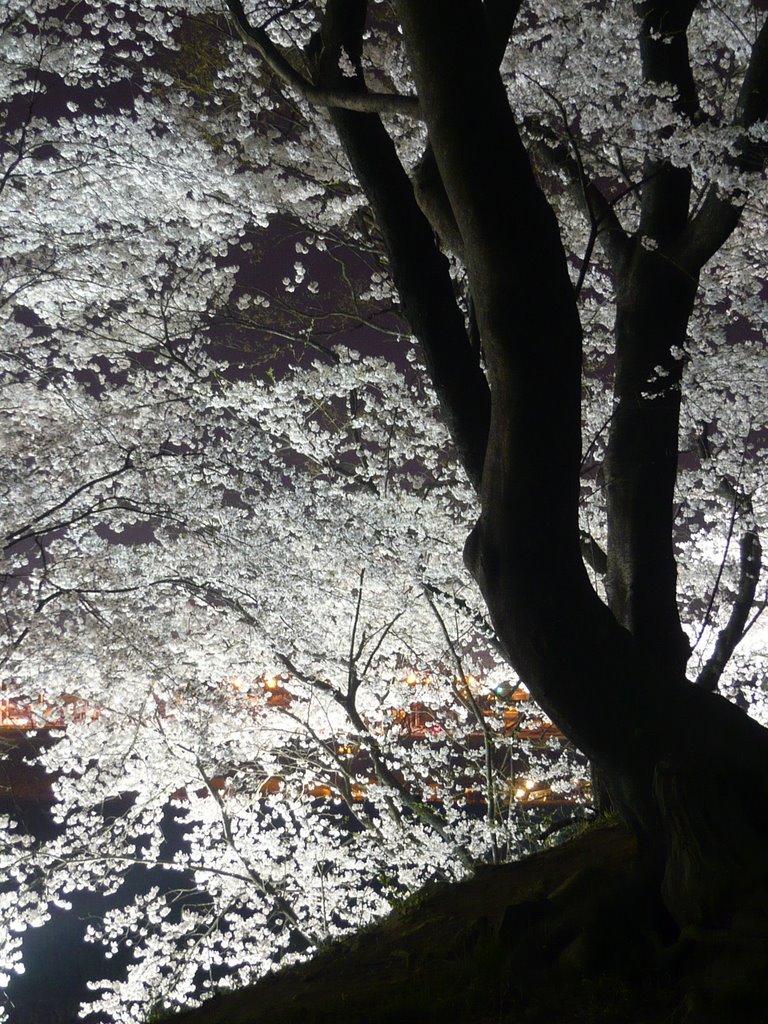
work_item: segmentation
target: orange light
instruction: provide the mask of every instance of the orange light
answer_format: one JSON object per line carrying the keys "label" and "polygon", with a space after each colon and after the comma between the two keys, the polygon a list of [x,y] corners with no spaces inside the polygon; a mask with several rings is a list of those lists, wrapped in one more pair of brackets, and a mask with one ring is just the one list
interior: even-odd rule
{"label": "orange light", "polygon": [[305,790],[309,796],[324,799],[329,799],[333,794],[331,787],[325,784],[310,784]]}

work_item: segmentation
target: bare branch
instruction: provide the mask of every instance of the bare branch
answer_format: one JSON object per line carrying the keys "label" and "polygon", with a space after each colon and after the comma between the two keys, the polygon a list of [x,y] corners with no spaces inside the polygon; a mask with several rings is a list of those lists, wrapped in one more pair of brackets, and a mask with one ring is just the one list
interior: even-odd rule
{"label": "bare branch", "polygon": [[379,781],[398,793],[406,807],[418,818],[430,826],[441,839],[448,844],[457,858],[468,871],[474,868],[472,859],[463,847],[459,845],[451,838],[443,821],[426,805],[413,796],[406,785],[387,765],[384,754],[377,740],[367,728],[355,706],[347,706],[347,711],[353,724],[360,734],[365,736],[374,770]]}
{"label": "bare branch", "polygon": [[232,829],[231,820],[219,791],[197,756],[195,764],[208,793],[217,806],[226,843],[244,867],[249,879],[263,895],[274,902],[275,910],[286,918],[309,947],[317,940],[305,932],[291,906],[272,884],[258,873],[248,859],[244,856],[239,848]]}
{"label": "bare branch", "polygon": [[84,492],[104,482],[114,479],[134,468],[133,459],[134,447],[127,451],[124,463],[121,467],[87,481],[75,488],[72,492],[48,509],[29,520],[25,525],[6,535],[6,543],[4,547],[6,551],[13,546],[36,535],[38,531],[33,531],[34,526],[45,519],[50,519],[54,514],[62,509]]}
{"label": "bare branch", "polygon": [[427,582],[423,582],[423,587],[427,593],[451,604],[471,620],[475,628],[479,630],[485,640],[504,658],[508,657],[503,646],[490,622],[481,614],[474,609],[462,598],[449,593]]}

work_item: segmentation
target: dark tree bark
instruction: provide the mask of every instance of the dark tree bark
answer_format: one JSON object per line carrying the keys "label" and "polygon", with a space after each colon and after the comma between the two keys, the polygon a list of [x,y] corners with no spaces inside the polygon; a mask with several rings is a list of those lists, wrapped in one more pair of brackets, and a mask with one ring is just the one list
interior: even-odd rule
{"label": "dark tree bark", "polygon": [[607,588],[610,607],[618,620],[644,646],[658,673],[677,680],[683,676],[690,651],[679,617],[676,588],[677,572],[673,542],[674,494],[677,475],[679,421],[683,359],[687,325],[695,295],[697,281],[670,262],[664,252],[648,251],[637,241],[617,276],[615,403],[604,465],[608,513]]}
{"label": "dark tree bark", "polygon": [[[736,889],[765,885],[768,828],[768,733],[727,702],[684,679],[688,649],[678,615],[672,527],[682,360],[686,329],[704,259],[737,221],[739,211],[716,201],[689,223],[689,174],[662,163],[647,167],[639,236],[628,240],[610,210],[604,210],[604,243],[613,267],[617,293],[615,411],[606,463],[609,521],[607,568],[610,609],[596,596],[585,569],[578,520],[582,332],[556,217],[539,187],[498,72],[498,29],[489,30],[491,7],[476,0],[399,0],[397,8],[429,141],[428,161],[444,214],[449,204],[451,245],[462,254],[486,362],[487,384],[457,305],[436,236],[377,114],[338,109],[333,114],[339,136],[380,226],[406,317],[421,343],[461,456],[480,497],[481,516],[465,547],[466,562],[479,583],[503,648],[548,715],[594,761],[620,814],[639,836],[648,864],[661,880],[668,904],[681,921],[712,919],[734,902]],[[684,35],[694,3],[639,4],[639,45],[647,79],[678,85],[680,113],[694,118],[697,104]],[[365,91],[362,72],[342,82],[338,70],[340,48],[359,62],[366,0],[329,0],[322,35],[319,86],[326,92]],[[580,182],[592,218],[599,191]],[[751,72],[751,87],[765,100],[765,76]],[[749,123],[764,115],[764,105],[750,98]]]}
{"label": "dark tree bark", "polygon": [[[376,115],[336,109],[332,114],[334,124],[352,166],[368,198],[389,255],[391,271],[405,315],[424,352],[427,367],[466,472],[476,488],[480,485],[490,417],[490,392],[455,299],[447,258],[437,249],[433,228],[418,206],[410,180],[401,165],[392,141]],[[319,73],[322,85],[351,92],[364,90],[360,72],[356,79],[343,78],[338,68],[341,47],[356,63],[359,59],[366,8],[365,0],[329,0],[323,29]]]}

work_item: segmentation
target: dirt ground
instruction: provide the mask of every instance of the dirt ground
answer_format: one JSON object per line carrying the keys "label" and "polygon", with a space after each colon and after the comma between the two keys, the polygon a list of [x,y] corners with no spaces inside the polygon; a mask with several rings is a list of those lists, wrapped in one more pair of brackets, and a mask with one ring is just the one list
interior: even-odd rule
{"label": "dirt ground", "polygon": [[723,932],[679,932],[662,907],[635,879],[635,842],[629,834],[615,825],[594,825],[569,842],[511,865],[481,868],[473,878],[423,893],[407,906],[355,938],[328,948],[308,963],[282,971],[243,991],[216,997],[197,1010],[168,1019],[177,1024],[387,1024],[404,1021],[469,1024],[764,1024],[768,1019],[768,916],[755,908]]}

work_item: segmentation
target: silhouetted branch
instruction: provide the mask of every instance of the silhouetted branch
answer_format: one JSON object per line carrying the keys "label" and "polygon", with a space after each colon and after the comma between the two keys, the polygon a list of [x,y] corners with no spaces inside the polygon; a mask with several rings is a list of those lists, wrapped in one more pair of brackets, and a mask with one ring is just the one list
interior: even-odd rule
{"label": "silhouetted branch", "polygon": [[527,118],[524,123],[527,132],[526,145],[534,167],[558,174],[566,173],[571,194],[590,225],[590,231],[600,243],[614,270],[618,270],[628,251],[629,240],[614,209],[614,205],[586,175],[584,168],[577,161],[569,144],[561,140],[553,130],[532,118]]}
{"label": "silhouetted branch", "polygon": [[466,690],[466,704],[460,691],[460,687],[466,678],[462,660],[459,651],[451,638],[444,620],[435,603],[429,588],[425,586],[424,592],[431,609],[437,620],[458,672],[460,683],[454,687],[457,698],[470,708],[483,736],[486,794],[487,806],[487,819],[491,833],[492,861],[495,864],[499,863],[499,852],[494,827],[496,816],[496,804],[493,761],[494,747],[493,737],[485,718],[475,699],[468,684]]}
{"label": "silhouetted branch", "polygon": [[[762,549],[757,530],[752,525],[744,533],[740,541],[740,566],[737,593],[726,625],[719,633],[714,650],[695,682],[706,690],[714,691],[725,667],[746,630],[749,614],[752,609],[762,561]],[[751,514],[751,503],[749,498],[739,493],[730,481],[722,480],[721,487],[734,502],[731,529],[736,515],[739,511]]]}
{"label": "silhouetted branch", "polygon": [[586,531],[582,530],[580,533],[580,544],[582,556],[585,563],[596,573],[602,576],[606,574],[608,566],[607,556],[605,552],[595,539]]}
{"label": "silhouetted branch", "polygon": [[[768,149],[765,142],[750,139],[749,128],[768,118],[768,19],[766,19],[754,44],[735,110],[734,123],[743,129],[738,145],[739,153],[735,163],[742,171],[758,171],[764,166]],[[683,234],[676,258],[682,263],[698,270],[719,250],[738,224],[743,206],[743,200],[723,196],[715,186],[711,186],[699,210]]]}
{"label": "silhouetted branch", "polygon": [[305,99],[313,105],[384,114],[399,114],[420,118],[419,102],[417,96],[361,91],[330,90],[319,88],[301,74],[277,48],[263,28],[252,26],[246,16],[240,0],[227,0],[227,6],[242,39],[255,50],[267,65],[283,82],[296,90]]}

